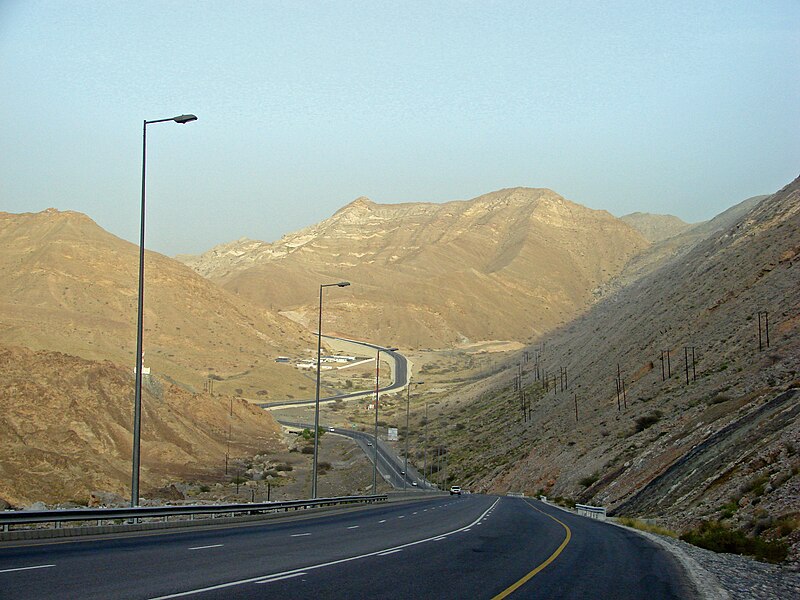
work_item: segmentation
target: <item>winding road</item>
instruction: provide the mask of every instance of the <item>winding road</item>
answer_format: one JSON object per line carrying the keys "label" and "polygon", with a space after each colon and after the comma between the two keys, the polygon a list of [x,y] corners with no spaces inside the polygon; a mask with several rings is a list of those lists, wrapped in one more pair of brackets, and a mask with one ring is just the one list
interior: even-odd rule
{"label": "winding road", "polygon": [[303,516],[291,516],[242,525],[224,525],[186,530],[123,534],[100,539],[0,544],[0,597],[20,599],[157,599],[178,598],[219,599],[308,598],[450,598],[493,599],[511,598],[653,600],[697,597],[678,563],[657,545],[629,530],[587,519],[529,499],[472,495],[453,497],[437,495],[427,498]]}

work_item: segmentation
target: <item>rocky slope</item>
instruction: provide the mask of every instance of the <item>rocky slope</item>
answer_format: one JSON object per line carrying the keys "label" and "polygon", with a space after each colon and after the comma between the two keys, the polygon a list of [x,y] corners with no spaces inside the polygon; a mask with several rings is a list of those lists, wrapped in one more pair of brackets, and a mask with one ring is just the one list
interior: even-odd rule
{"label": "rocky slope", "polygon": [[357,199],[321,223],[282,238],[274,244],[246,240],[216,248],[199,257],[181,257],[184,262],[223,287],[273,309],[281,309],[312,328],[315,320],[319,284],[347,279],[353,283],[352,287],[327,294],[325,316],[328,328],[354,336],[407,347],[437,347],[491,339],[528,340],[570,319],[592,302],[592,290],[619,273],[630,258],[649,245],[638,232],[606,212],[587,209],[545,189],[513,188],[487,194],[471,200],[438,204],[416,203],[380,205],[365,198]]}
{"label": "rocky slope", "polygon": [[[54,350],[95,360],[107,360],[133,368],[136,339],[138,248],[104,231],[85,215],[51,209],[35,214],[0,213],[0,273],[5,287],[0,302],[0,342],[38,349]],[[181,264],[156,252],[146,253],[144,343],[146,364],[159,374],[201,391],[208,377],[218,379],[215,390],[254,396],[283,398],[308,384],[300,375],[274,363],[275,355],[301,353],[315,345],[307,332],[289,320],[220,289]]]}
{"label": "rocky slope", "polygon": [[640,212],[636,212],[620,217],[620,220],[628,224],[638,231],[649,241],[653,243],[662,241],[682,233],[693,226],[672,215],[660,215]]}
{"label": "rocky slope", "polygon": [[[130,497],[133,406],[133,378],[130,371],[106,361],[99,362],[50,351],[34,351],[20,347],[0,346],[0,368],[4,382],[0,392],[0,498],[14,505],[26,505],[34,501],[53,503],[73,500],[85,504],[91,491],[100,490]],[[160,495],[155,490],[171,481],[220,476],[224,467],[229,425],[231,429],[231,457],[279,452],[285,449],[280,429],[271,415],[240,399],[206,394],[191,394],[158,378],[144,377],[141,461],[141,490],[143,496]]]}
{"label": "rocky slope", "polygon": [[[435,443],[449,447],[449,479],[490,491],[524,490],[604,505],[628,514],[660,517],[674,528],[683,529],[703,519],[716,519],[768,537],[788,534],[796,557],[800,549],[800,533],[796,528],[800,507],[798,392],[800,374],[800,179],[761,201],[730,226],[707,237],[662,267],[598,303],[585,315],[528,348],[529,361],[523,364],[523,388],[530,403],[528,420],[523,421],[520,396],[511,383],[518,367],[463,389],[440,408],[440,420],[447,424]],[[540,370],[552,378],[547,392],[536,377],[535,361],[538,354]],[[624,383],[624,394],[617,398],[617,368]],[[769,314],[770,344],[767,349],[764,310]],[[561,390],[560,369],[567,369],[567,388]],[[762,349],[758,337],[758,312],[762,312]],[[661,358],[670,352],[663,379]]]}

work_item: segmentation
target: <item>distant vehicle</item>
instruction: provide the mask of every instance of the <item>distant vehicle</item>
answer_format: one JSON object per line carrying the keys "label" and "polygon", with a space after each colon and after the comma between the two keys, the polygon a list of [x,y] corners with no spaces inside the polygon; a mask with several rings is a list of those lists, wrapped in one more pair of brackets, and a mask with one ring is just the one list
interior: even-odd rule
{"label": "distant vehicle", "polygon": [[454,486],[456,485],[450,487],[450,495],[452,495],[456,494],[460,496],[461,494],[461,490],[460,486]]}
{"label": "distant vehicle", "polygon": [[417,483],[417,482],[411,482],[413,483],[410,485],[415,486],[419,485]]}
{"label": "distant vehicle", "polygon": [[331,432],[335,432],[335,428],[333,427],[329,427],[328,431]]}
{"label": "distant vehicle", "polygon": [[373,443],[371,442],[367,442],[367,445],[371,447],[372,445],[373,447]]}

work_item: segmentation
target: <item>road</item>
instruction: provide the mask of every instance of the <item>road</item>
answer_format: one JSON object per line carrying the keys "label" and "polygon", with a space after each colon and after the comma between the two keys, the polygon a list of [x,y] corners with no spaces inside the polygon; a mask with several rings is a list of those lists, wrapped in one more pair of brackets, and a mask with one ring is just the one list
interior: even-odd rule
{"label": "road", "polygon": [[694,598],[693,593],[676,561],[652,542],[627,530],[579,517],[529,499],[465,495],[382,505],[303,517],[287,517],[262,523],[173,532],[155,532],[102,539],[0,548],[0,597],[20,599],[127,599],[188,597],[202,599],[309,598],[464,598],[641,599]]}
{"label": "road", "polygon": [[[379,389],[382,393],[404,388],[408,383],[409,376],[407,359],[396,351],[390,350],[378,345],[349,339],[322,335],[327,338],[346,341],[366,347],[376,351],[380,349],[382,355],[391,359],[394,365],[392,372],[392,380],[389,385]],[[310,399],[289,400],[257,404],[262,408],[271,409],[278,409],[282,407],[292,407],[313,404],[317,401],[314,397]],[[374,390],[363,390],[320,398],[320,403],[325,403],[368,396],[374,394]]]}
{"label": "road", "polygon": [[[378,442],[378,471],[385,480],[396,489],[403,489],[405,479],[406,489],[414,487],[421,489],[433,489],[432,485],[409,463],[408,468],[408,474],[404,475],[405,462],[403,457],[397,456],[379,437]],[[353,439],[364,452],[370,461],[374,463],[375,455],[374,434],[343,428],[338,428],[325,426],[323,428],[327,434],[339,435]],[[277,419],[280,424],[289,427],[313,430],[313,424]]]}

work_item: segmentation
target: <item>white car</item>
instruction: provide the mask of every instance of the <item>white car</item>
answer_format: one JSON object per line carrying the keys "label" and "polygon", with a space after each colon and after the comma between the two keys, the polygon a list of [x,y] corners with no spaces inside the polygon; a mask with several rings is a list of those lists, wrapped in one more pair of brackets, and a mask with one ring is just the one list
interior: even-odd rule
{"label": "white car", "polygon": [[456,494],[460,496],[461,494],[461,490],[460,486],[455,486],[455,485],[450,487],[450,495],[454,495]]}

